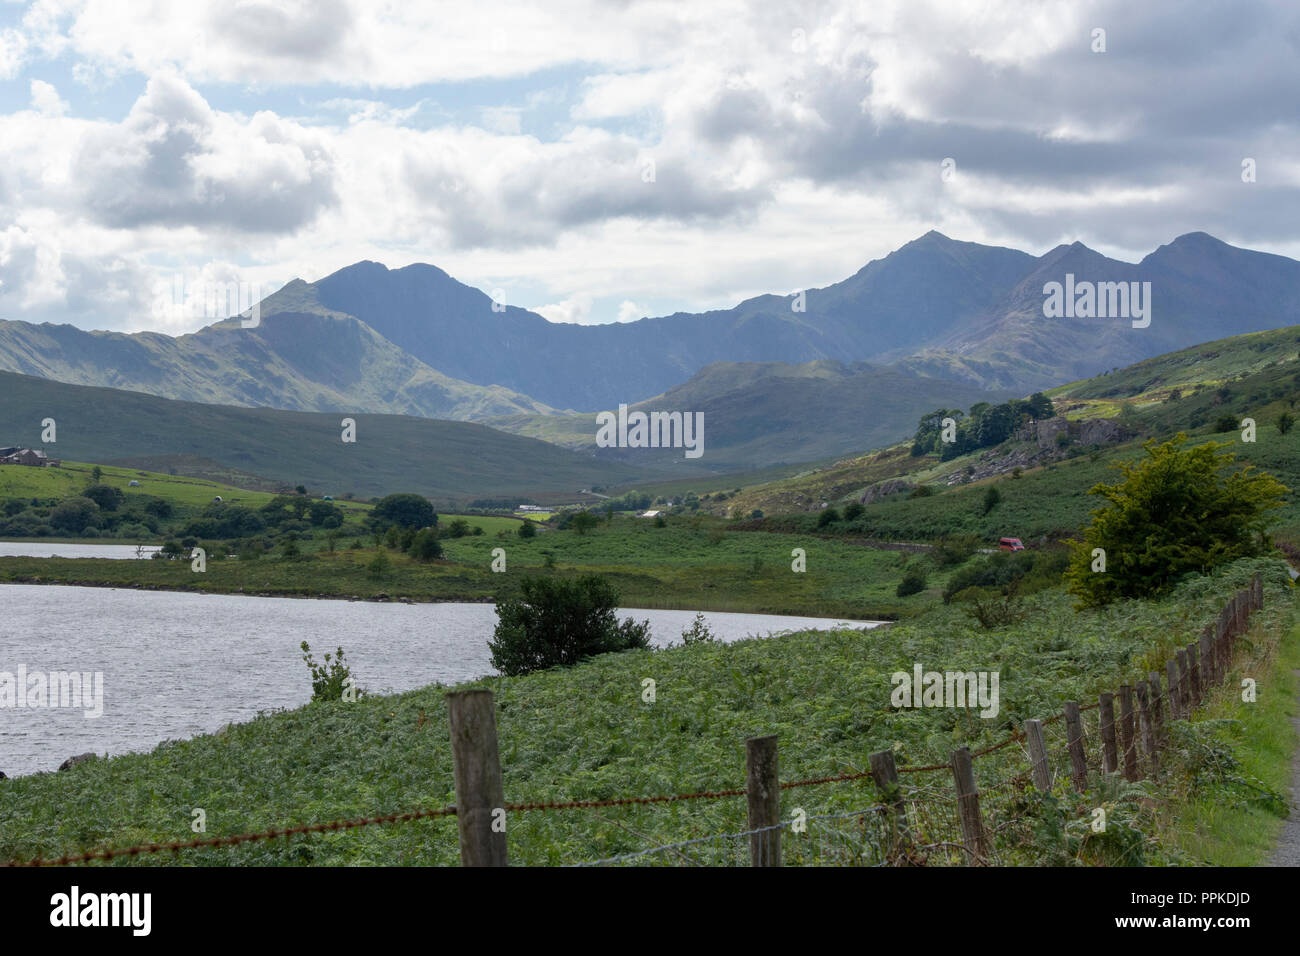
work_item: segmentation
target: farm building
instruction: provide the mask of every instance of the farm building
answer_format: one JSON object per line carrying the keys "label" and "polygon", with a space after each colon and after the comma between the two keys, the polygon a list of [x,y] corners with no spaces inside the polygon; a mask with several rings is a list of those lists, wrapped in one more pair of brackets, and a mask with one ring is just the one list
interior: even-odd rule
{"label": "farm building", "polygon": [[58,467],[62,464],[60,460],[49,458],[44,451],[27,448],[11,447],[7,448],[0,448],[0,464],[11,465],[21,465],[39,467]]}

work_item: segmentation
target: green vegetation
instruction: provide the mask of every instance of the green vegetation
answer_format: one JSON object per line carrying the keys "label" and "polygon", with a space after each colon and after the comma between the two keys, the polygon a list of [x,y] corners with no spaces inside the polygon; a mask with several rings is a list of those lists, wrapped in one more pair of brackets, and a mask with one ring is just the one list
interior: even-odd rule
{"label": "green vegetation", "polygon": [[[147,469],[155,459],[167,459],[178,472],[230,470],[231,475],[253,475],[264,483],[306,484],[313,493],[382,495],[396,491],[418,492],[442,503],[474,497],[544,497],[598,484],[633,481],[647,472],[477,424],[393,414],[356,415],[356,442],[342,441],[341,414],[226,406],[166,399],[125,390],[84,387],[0,371],[0,393],[4,394],[7,422],[38,422],[48,415],[59,422],[58,453],[79,460],[124,462]],[[185,436],[187,447],[201,449],[202,459],[177,455],[176,436]],[[175,379],[182,384],[190,380],[188,373]],[[21,435],[0,440],[18,442]]]}
{"label": "green vegetation", "polygon": [[[1187,581],[1161,600],[1125,600],[1103,609],[1076,610],[1061,587],[1027,597],[1025,620],[993,631],[981,628],[956,607],[933,606],[917,619],[879,631],[807,632],[768,639],[605,654],[573,667],[479,682],[494,691],[506,796],[509,801],[591,800],[744,786],[744,739],[772,732],[781,738],[781,778],[791,780],[862,770],[871,752],[892,747],[901,767],[947,762],[951,748],[996,743],[1026,718],[1058,713],[1066,699],[1088,700],[1142,673],[1173,648],[1194,639],[1234,589],[1263,573],[1267,596],[1257,627],[1269,633],[1293,621],[1292,587],[1280,561],[1254,558]],[[261,717],[217,734],[74,767],[65,773],[5,780],[0,858],[8,859],[190,838],[188,807],[205,807],[210,836],[454,804],[444,687],[432,686],[397,695],[324,702]],[[1031,796],[1022,749],[1010,746],[975,761],[985,814],[1008,825],[996,831],[996,850],[1004,863],[1200,863],[1205,852],[1162,830],[1171,791],[1152,786],[1115,795],[1106,834],[1091,834],[1086,823],[1091,805],[1071,799],[1062,762],[1052,803]],[[745,800],[735,798],[576,812],[510,814],[509,837],[512,863],[550,865],[596,859],[699,836],[743,830]],[[458,862],[455,819],[441,819],[183,853],[184,862],[199,865],[445,864]],[[1001,670],[1001,707],[996,719],[947,708],[897,709],[890,706],[891,672],[910,671],[917,660],[935,669]],[[880,800],[870,779],[800,788],[797,802],[809,815],[865,808]],[[934,788],[923,800],[942,800],[951,785],[941,774],[908,776],[907,784]],[[173,857],[165,854],[116,859],[114,865],[167,865]],[[931,864],[960,862],[959,850],[933,850]],[[650,675],[657,683],[656,703],[642,701],[642,680]],[[933,819],[955,828],[950,802]],[[1262,796],[1249,812],[1277,815]],[[1065,761],[1055,740],[1052,759]],[[937,835],[956,840],[954,828]]]}
{"label": "green vegetation", "polygon": [[[956,409],[941,408],[927,414],[921,418],[911,446],[911,455],[940,454],[942,460],[946,461],[978,449],[995,446],[1007,440],[1018,427],[1026,421],[1053,417],[1052,401],[1039,391],[1026,400],[1015,399],[995,405],[983,400],[974,404],[967,415]],[[947,417],[955,422],[955,433],[950,441],[944,441],[942,422]]]}
{"label": "green vegetation", "polygon": [[[1195,715],[1205,730],[1186,734],[1189,760],[1183,760],[1160,836],[1163,841],[1178,847],[1188,857],[1218,866],[1250,866],[1267,862],[1283,824],[1284,813],[1268,799],[1269,794],[1285,794],[1291,781],[1297,736],[1291,724],[1300,706],[1300,687],[1295,674],[1300,668],[1300,622],[1289,627],[1253,628],[1247,658]],[[1255,702],[1242,701],[1241,678],[1254,678],[1260,691]]]}
{"label": "green vegetation", "polygon": [[557,580],[544,577],[525,577],[520,584],[518,596],[500,597],[496,603],[498,622],[489,645],[493,666],[503,675],[516,676],[552,667],[573,665],[596,655],[649,647],[650,635],[648,621],[638,625],[631,617],[619,623],[615,614],[620,598],[616,589],[598,575],[585,575],[572,581]]}
{"label": "green vegetation", "polygon": [[1090,491],[1108,503],[1096,511],[1082,543],[1072,542],[1072,558],[1067,574],[1070,591],[1089,604],[1107,604],[1119,597],[1141,597],[1159,594],[1186,573],[1205,573],[1217,566],[1271,549],[1264,534],[1270,509],[1278,507],[1287,489],[1268,474],[1252,474],[1249,468],[1223,474],[1234,465],[1234,455],[1220,451],[1224,446],[1212,442],[1184,450],[1186,436],[1180,433],[1174,440],[1158,445],[1153,438],[1143,445],[1149,458],[1136,465],[1120,464],[1123,480],[1115,484],[1099,484]]}
{"label": "green vegetation", "polygon": [[316,663],[307,640],[300,643],[304,661],[310,672],[313,691],[312,701],[334,701],[343,700],[351,691],[351,699],[355,699],[358,695],[355,689],[350,668],[344,661],[344,653],[342,647],[338,647],[334,655],[326,652],[322,663]]}

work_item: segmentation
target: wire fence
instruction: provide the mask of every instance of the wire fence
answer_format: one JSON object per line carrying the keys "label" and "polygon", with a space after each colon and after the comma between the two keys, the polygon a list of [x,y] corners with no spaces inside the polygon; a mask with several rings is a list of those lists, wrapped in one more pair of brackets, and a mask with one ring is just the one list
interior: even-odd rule
{"label": "wire fence", "polygon": [[[583,811],[749,798],[749,827],[732,832],[710,834],[593,860],[573,861],[568,866],[814,866],[955,865],[1007,863],[1009,849],[1033,841],[1034,793],[1053,790],[1060,775],[1067,774],[1078,793],[1112,775],[1131,781],[1160,774],[1159,753],[1167,744],[1169,722],[1189,716],[1210,688],[1226,679],[1237,637],[1247,631],[1250,614],[1263,606],[1263,588],[1258,574],[1249,588],[1237,592],[1202,636],[1170,657],[1163,675],[1153,671],[1118,695],[1103,693],[1096,704],[1067,703],[1065,711],[1041,721],[1027,721],[1004,739],[972,752],[962,747],[949,763],[895,767],[892,750],[872,755],[872,769],[791,781],[776,780],[776,738],[755,738],[770,743],[770,761],[750,753],[748,786],[672,794],[572,801],[508,803],[461,789],[462,767],[484,772],[464,776],[501,786],[491,696],[486,690],[461,693],[487,696],[487,719],[470,722],[489,735],[456,750],[456,712],[452,712],[453,754],[457,762],[457,804],[386,815],[290,826],[243,834],[106,849],[57,857],[0,862],[0,866],[61,866],[204,848],[228,848],[252,842],[457,816],[463,864],[476,865],[486,856],[505,861],[505,832],[487,824],[493,814]],[[869,779],[883,801],[864,808],[809,815],[800,810],[788,818],[780,817],[780,793]],[[1015,746],[1017,762],[1030,768],[996,779],[976,761]],[[915,776],[947,771],[954,780]]]}

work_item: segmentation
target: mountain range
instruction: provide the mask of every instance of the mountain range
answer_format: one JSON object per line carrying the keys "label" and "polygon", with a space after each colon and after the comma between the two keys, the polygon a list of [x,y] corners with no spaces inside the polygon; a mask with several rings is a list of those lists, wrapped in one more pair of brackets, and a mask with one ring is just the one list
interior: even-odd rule
{"label": "mountain range", "polygon": [[[232,317],[186,335],[85,331],[71,326],[0,320],[0,369],[66,383],[128,390],[187,402],[311,412],[396,415],[470,421],[594,452],[594,412],[624,404],[640,408],[706,412],[709,452],[696,467],[735,469],[809,460],[885,444],[908,433],[923,412],[1052,387],[1215,338],[1300,323],[1300,261],[1231,246],[1202,232],[1181,236],[1133,264],[1109,258],[1077,242],[1035,256],[1014,249],[957,241],[933,230],[835,284],[796,295],[761,295],[727,309],[595,326],[553,323],[534,312],[499,302],[428,264],[392,270],[376,262],[358,262],[315,282],[295,280],[262,301],[260,325],[248,329]],[[1125,318],[1046,318],[1043,287],[1068,278],[1076,282],[1150,282],[1151,323],[1139,329]],[[601,457],[627,460],[629,451],[609,449]]]}

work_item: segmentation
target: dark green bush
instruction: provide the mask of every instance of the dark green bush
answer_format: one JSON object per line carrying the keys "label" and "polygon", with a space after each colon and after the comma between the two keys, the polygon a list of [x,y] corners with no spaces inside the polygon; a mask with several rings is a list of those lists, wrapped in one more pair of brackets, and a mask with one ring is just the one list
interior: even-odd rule
{"label": "dark green bush", "polygon": [[512,676],[556,666],[571,665],[597,654],[649,647],[649,621],[638,624],[629,618],[619,624],[615,612],[619,599],[618,591],[599,575],[585,575],[572,581],[542,577],[525,577],[521,583],[519,597],[499,597],[496,603],[498,623],[489,646],[493,666],[504,675]]}

